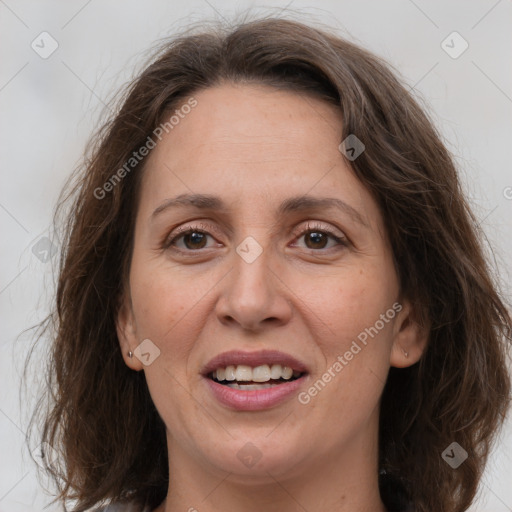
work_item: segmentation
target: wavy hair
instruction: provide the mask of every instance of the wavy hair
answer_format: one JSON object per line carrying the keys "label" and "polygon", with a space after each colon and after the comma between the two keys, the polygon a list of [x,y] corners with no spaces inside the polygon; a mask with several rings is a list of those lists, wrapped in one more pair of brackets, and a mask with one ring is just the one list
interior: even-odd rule
{"label": "wavy hair", "polygon": [[[131,501],[142,506],[156,507],[165,498],[169,480],[165,428],[151,399],[143,372],[131,372],[121,356],[115,323],[130,264],[139,188],[145,157],[106,192],[98,193],[178,106],[200,90],[224,83],[257,83],[309,95],[339,107],[343,123],[343,139],[354,133],[367,147],[354,162],[347,162],[378,204],[386,226],[403,295],[413,303],[421,323],[430,327],[429,342],[419,362],[408,368],[391,368],[382,395],[379,442],[380,486],[383,499],[390,511],[410,501],[417,512],[464,512],[474,500],[486,461],[506,414],[510,392],[510,377],[507,366],[512,330],[512,322],[484,252],[484,236],[465,199],[452,158],[423,109],[384,61],[327,29],[273,17],[244,22],[232,27],[218,25],[166,40],[148,66],[127,86],[118,109],[97,134],[56,212],[68,205],[58,278],[55,308],[46,325],[52,327],[51,355],[47,371],[48,394],[40,419],[43,440],[60,453],[59,459],[46,467],[58,485],[59,501],[75,500],[75,511],[82,512],[101,503]],[[456,470],[443,460],[442,452],[455,441],[470,455]]]}

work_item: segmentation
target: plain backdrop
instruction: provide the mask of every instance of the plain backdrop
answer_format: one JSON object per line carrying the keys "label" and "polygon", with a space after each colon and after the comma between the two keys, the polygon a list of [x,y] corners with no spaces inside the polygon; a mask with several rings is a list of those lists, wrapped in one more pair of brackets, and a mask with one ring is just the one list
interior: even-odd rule
{"label": "plain backdrop", "polygon": [[[512,1],[504,0],[425,1],[427,0],[268,2],[262,5],[250,1],[190,0],[169,1],[85,0],[47,1],[0,0],[0,159],[1,163],[0,214],[1,237],[0,296],[1,326],[0,345],[0,512],[40,512],[49,500],[37,482],[35,467],[25,446],[25,435],[40,368],[37,357],[25,393],[19,396],[24,359],[35,335],[26,329],[46,316],[51,299],[56,247],[49,243],[52,214],[61,186],[76,166],[108,100],[141,66],[149,49],[160,40],[201,19],[230,19],[250,8],[252,13],[299,16],[331,25],[341,34],[382,56],[400,72],[405,82],[427,106],[456,161],[466,192],[493,248],[509,305],[512,258],[512,121],[512,35]],[[512,424],[509,420],[482,481],[480,499],[471,511],[488,512],[512,511]]]}

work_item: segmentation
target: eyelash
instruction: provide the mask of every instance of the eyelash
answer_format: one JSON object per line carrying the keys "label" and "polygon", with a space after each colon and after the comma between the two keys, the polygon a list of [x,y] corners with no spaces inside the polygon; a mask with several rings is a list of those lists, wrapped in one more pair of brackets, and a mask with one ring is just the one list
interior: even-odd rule
{"label": "eyelash", "polygon": [[[187,250],[176,248],[174,245],[178,240],[191,233],[200,233],[208,236],[212,236],[209,232],[204,229],[203,225],[191,225],[193,226],[182,227],[178,228],[172,237],[166,239],[163,245],[163,249],[172,249],[178,252],[185,253],[197,253],[207,249],[185,249]],[[344,237],[337,236],[334,232],[318,224],[308,222],[306,228],[293,234],[296,240],[309,233],[316,232],[326,235],[333,240],[340,246],[347,247],[349,244],[348,240]],[[313,252],[325,252],[335,247],[330,248],[312,249],[305,248]]]}

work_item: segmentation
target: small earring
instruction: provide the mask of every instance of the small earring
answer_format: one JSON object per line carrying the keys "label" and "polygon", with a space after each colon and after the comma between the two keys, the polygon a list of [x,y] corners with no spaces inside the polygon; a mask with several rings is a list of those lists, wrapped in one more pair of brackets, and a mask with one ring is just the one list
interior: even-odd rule
{"label": "small earring", "polygon": [[131,359],[133,356],[133,352],[130,350],[128,353],[128,357]]}
{"label": "small earring", "polygon": [[408,352],[402,349],[403,352],[405,357],[408,358],[409,354]]}

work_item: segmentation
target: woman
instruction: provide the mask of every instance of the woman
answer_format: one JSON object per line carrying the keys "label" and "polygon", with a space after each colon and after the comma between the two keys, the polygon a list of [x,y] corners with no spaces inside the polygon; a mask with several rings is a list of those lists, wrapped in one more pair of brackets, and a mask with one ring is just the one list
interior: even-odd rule
{"label": "woman", "polygon": [[512,325],[483,256],[481,234],[461,192],[453,162],[433,126],[412,97],[380,59],[329,32],[282,19],[260,19],[229,30],[213,29],[168,41],[152,64],[134,81],[116,115],[101,132],[68,197],[73,199],[59,277],[53,350],[49,374],[54,391],[43,421],[43,440],[60,454],[47,468],[59,484],[59,501],[74,499],[76,512],[111,503],[106,510],[187,511],[245,510],[290,511],[296,510],[462,512],[471,505],[490,449],[507,410],[510,385],[505,359]]}

